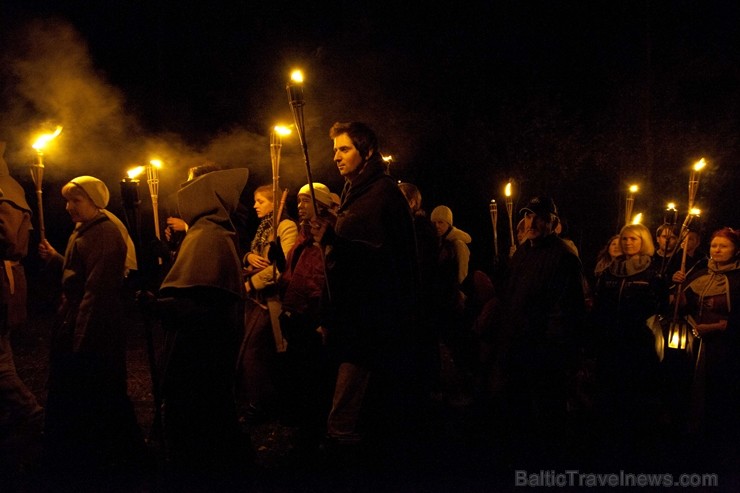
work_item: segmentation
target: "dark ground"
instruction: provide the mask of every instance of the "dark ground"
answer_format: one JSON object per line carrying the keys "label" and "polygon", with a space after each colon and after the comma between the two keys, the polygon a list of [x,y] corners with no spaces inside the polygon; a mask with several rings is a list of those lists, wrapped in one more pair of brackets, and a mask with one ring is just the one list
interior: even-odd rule
{"label": "dark ground", "polygon": [[[442,375],[447,397],[434,402],[425,423],[427,432],[414,452],[414,459],[408,462],[393,460],[340,464],[346,457],[340,457],[327,464],[317,452],[316,457],[294,460],[295,429],[275,419],[256,424],[244,422],[244,429],[251,437],[256,466],[245,473],[238,487],[225,484],[206,490],[214,493],[237,491],[260,493],[318,492],[367,493],[371,492],[466,493],[511,491],[515,490],[515,467],[494,430],[506,430],[506,423],[494,423],[493,408],[471,399],[471,395],[458,391],[459,377],[446,357]],[[45,493],[89,491],[130,493],[195,491],[186,484],[172,489],[161,473],[161,451],[157,440],[148,440],[152,455],[150,472],[132,477],[79,478],[84,480],[94,479],[93,486],[85,487],[83,480],[73,485],[63,484],[48,476],[40,465],[41,437],[32,430],[22,428],[0,439],[0,492]],[[52,314],[50,310],[33,308],[27,330],[13,336],[18,373],[43,404],[46,396],[45,383],[47,372],[49,334]],[[710,468],[700,471],[690,467],[701,459],[699,450],[693,450],[683,442],[667,440],[649,467],[628,466],[603,456],[597,448],[585,449],[567,468],[587,472],[670,472],[674,473],[715,472]],[[136,306],[127,311],[127,326],[130,331],[128,358],[128,389],[144,436],[150,436],[153,419],[153,401],[144,325]],[[722,473],[720,488],[691,488],[692,491],[739,491],[738,474]],[[529,464],[528,472],[565,469],[557,466],[540,466],[536,468]],[[585,421],[577,433],[587,435],[591,432]],[[562,491],[589,490],[585,488],[558,488]],[[395,450],[379,454],[392,457]]]}
{"label": "dark ground", "polygon": [[[418,460],[412,461],[413,467],[400,466],[392,460],[373,463],[362,461],[360,468],[350,464],[327,464],[318,457],[296,460],[294,456],[295,428],[272,418],[257,424],[243,422],[244,429],[250,435],[255,456],[255,468],[245,472],[246,482],[239,484],[238,491],[263,492],[368,492],[372,491],[437,492],[456,490],[461,492],[500,491],[507,488],[493,455],[496,448],[485,442],[477,426],[480,420],[472,418],[475,412],[468,395],[452,392],[447,398],[435,403],[428,419],[430,434],[424,437]],[[40,436],[33,427],[21,427],[9,436],[0,437],[0,492],[15,491],[26,493],[50,493],[58,491],[111,491],[131,493],[170,491],[161,473],[160,447],[156,440],[147,440],[152,456],[152,470],[141,477],[84,478],[96,481],[87,490],[81,485],[63,485],[47,475],[40,463],[42,449]],[[45,384],[48,370],[48,350],[53,311],[47,306],[33,306],[27,330],[12,334],[18,374],[43,405],[46,398]],[[144,324],[136,306],[132,305],[127,312],[126,326],[130,332],[127,358],[129,395],[134,405],[139,423],[145,437],[150,437],[154,415],[153,397]],[[455,389],[454,375],[448,371],[447,387]],[[224,486],[211,491],[233,491],[230,487]],[[160,329],[155,325],[154,333],[157,344]]]}

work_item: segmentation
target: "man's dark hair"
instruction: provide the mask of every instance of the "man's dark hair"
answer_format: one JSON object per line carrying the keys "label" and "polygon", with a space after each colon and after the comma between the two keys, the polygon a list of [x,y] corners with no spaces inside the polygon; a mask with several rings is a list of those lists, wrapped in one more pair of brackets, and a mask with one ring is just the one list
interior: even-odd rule
{"label": "man's dark hair", "polygon": [[339,122],[335,122],[331,128],[329,134],[330,138],[334,139],[340,135],[346,133],[350,138],[363,160],[368,160],[371,150],[375,159],[381,159],[378,149],[378,143],[376,134],[370,127],[363,123],[359,122],[349,122],[345,123]]}

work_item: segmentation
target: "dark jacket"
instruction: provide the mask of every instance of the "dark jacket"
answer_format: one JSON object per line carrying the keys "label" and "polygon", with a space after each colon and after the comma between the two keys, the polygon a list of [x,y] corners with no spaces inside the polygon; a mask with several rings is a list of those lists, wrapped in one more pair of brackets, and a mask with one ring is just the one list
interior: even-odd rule
{"label": "dark jacket", "polygon": [[326,256],[330,295],[330,310],[326,312],[322,324],[330,330],[329,345],[337,351],[340,360],[368,365],[376,364],[379,356],[390,348],[395,349],[411,342],[417,308],[418,268],[413,219],[407,201],[392,178],[384,173],[384,167],[378,160],[369,160],[364,171],[353,181],[345,184],[334,230]]}
{"label": "dark jacket", "polygon": [[583,276],[580,260],[560,238],[553,234],[535,242],[528,241],[517,249],[511,260],[510,275],[507,292],[503,294],[508,299],[510,328],[513,343],[534,347],[551,347],[555,344],[567,344],[571,347],[582,330],[585,314],[585,301],[583,287]]}

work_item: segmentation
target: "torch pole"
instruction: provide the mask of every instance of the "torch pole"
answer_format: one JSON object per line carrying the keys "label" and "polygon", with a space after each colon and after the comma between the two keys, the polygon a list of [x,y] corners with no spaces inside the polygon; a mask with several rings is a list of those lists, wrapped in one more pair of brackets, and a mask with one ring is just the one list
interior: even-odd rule
{"label": "torch pole", "polygon": [[498,241],[497,234],[497,218],[498,214],[497,209],[497,204],[495,200],[491,200],[489,208],[492,223],[494,244],[494,253],[495,255],[494,260],[494,264],[498,263],[499,253]]}
{"label": "torch pole", "polygon": [[[279,171],[282,145],[281,138],[276,129],[271,132],[271,141],[270,148],[271,152],[272,178],[273,204],[277,203],[278,199],[279,183]],[[280,221],[281,210],[276,210],[273,205],[273,228],[272,240],[275,241],[277,234],[277,227]]]}
{"label": "torch pole", "polygon": [[[159,220],[158,198],[159,180],[157,167],[151,163],[146,166],[147,180],[151,198],[154,224],[154,229],[157,240],[161,241],[160,225]],[[161,265],[164,263],[160,255],[158,258],[158,264]]]}
{"label": "torch pole", "polygon": [[[506,205],[510,229],[510,239],[512,248],[517,246],[514,236],[513,217],[513,200],[508,196],[506,200]],[[510,249],[513,251],[515,248]]]}
{"label": "torch pole", "polygon": [[319,210],[317,206],[308,151],[308,147],[305,134],[305,124],[303,108],[305,104],[302,85],[296,84],[288,84],[286,88],[288,93],[289,101],[293,115],[296,129],[303,153],[308,185],[314,211],[317,215]]}
{"label": "torch pole", "polygon": [[630,223],[630,219],[633,207],[634,201],[634,196],[630,193],[626,200],[625,219],[625,225]]}
{"label": "torch pole", "polygon": [[37,205],[38,209],[40,238],[41,242],[46,241],[42,194],[43,196],[42,186],[44,173],[43,154],[41,151],[37,151],[37,163],[31,166],[31,174],[35,187],[37,198]]}
{"label": "torch pole", "polygon": [[[303,108],[305,104],[303,89],[301,84],[296,83],[294,84],[288,84],[286,87],[296,129],[303,153],[308,185],[314,213],[318,218],[319,212],[314,189],[305,131],[305,124]],[[326,269],[326,265],[323,248],[321,251],[325,278],[324,282],[326,287],[327,297],[331,301],[332,295]]]}

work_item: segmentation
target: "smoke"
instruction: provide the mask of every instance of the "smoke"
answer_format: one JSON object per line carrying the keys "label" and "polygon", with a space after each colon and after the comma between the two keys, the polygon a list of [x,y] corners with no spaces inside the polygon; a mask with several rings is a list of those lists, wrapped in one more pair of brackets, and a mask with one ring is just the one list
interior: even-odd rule
{"label": "smoke", "polygon": [[104,73],[96,69],[86,42],[68,21],[55,20],[34,20],[6,36],[10,41],[10,49],[4,53],[2,69],[6,73],[3,104],[0,108],[0,139],[9,142],[5,157],[15,175],[24,176],[18,171],[36,161],[36,152],[31,146],[39,135],[51,132],[58,125],[64,127],[61,135],[49,143],[44,150],[45,176],[50,182],[62,182],[82,174],[93,175],[106,182],[114,196],[118,193],[117,183],[125,176],[127,170],[156,158],[162,160],[164,165],[160,172],[160,194],[174,192],[186,178],[188,167],[213,161],[225,168],[240,167],[269,168],[269,139],[236,127],[197,148],[174,133],[152,134],[143,128],[136,115],[127,111],[127,100],[121,90],[109,83]]}

